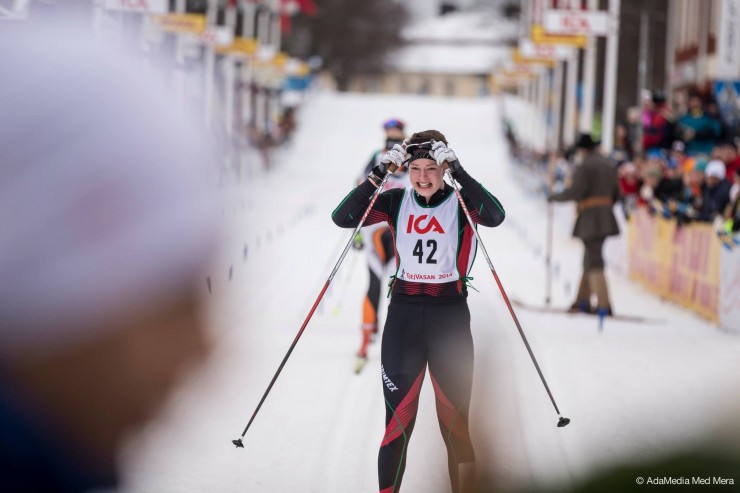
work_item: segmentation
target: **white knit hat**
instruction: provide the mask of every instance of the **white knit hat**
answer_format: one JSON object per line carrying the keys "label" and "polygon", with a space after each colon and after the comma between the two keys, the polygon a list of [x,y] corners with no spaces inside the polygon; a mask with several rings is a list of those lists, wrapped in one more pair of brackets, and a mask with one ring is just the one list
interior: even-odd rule
{"label": "white knit hat", "polygon": [[705,171],[705,175],[708,177],[713,177],[721,179],[724,179],[726,174],[726,168],[725,163],[719,160],[711,160],[707,165]]}
{"label": "white knit hat", "polygon": [[204,278],[204,268],[216,246],[220,231],[214,199],[205,170],[216,165],[204,132],[174,101],[140,62],[85,35],[79,24],[60,22],[54,25],[2,27],[0,46],[10,47],[0,58],[0,162],[0,355],[25,349],[72,343],[108,330],[119,317],[180,296]]}

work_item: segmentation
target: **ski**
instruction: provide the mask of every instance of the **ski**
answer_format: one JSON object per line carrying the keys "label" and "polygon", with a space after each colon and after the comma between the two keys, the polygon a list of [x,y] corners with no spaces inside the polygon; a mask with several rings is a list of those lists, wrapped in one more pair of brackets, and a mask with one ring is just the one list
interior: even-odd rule
{"label": "ski", "polygon": [[[567,308],[557,307],[549,307],[530,304],[515,299],[511,299],[513,304],[525,310],[544,313],[552,313],[568,315],[578,315],[598,317],[598,313],[572,312]],[[666,322],[661,319],[650,318],[637,315],[616,314],[612,315],[608,315],[604,318],[620,321],[642,323],[649,323],[658,324]]]}

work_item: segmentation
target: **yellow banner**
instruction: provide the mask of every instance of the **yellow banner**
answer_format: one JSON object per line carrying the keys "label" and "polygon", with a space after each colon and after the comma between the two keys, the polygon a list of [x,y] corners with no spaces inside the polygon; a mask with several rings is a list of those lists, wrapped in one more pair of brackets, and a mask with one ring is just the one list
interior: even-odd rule
{"label": "yellow banner", "polygon": [[537,76],[535,73],[527,71],[517,71],[505,70],[494,73],[495,78],[503,83],[511,83],[518,84],[519,81],[524,80],[530,80]]}
{"label": "yellow banner", "polygon": [[530,58],[521,56],[521,55],[517,47],[512,50],[512,59],[515,63],[520,64],[538,64],[543,65],[549,67],[553,67],[557,62],[556,60],[548,58]]}
{"label": "yellow banner", "polygon": [[157,15],[153,16],[155,23],[159,25],[164,31],[178,33],[189,33],[200,34],[205,31],[206,23],[206,17],[198,14],[165,14],[163,15]]}
{"label": "yellow banner", "polygon": [[242,54],[247,56],[251,56],[255,54],[259,47],[259,42],[253,38],[236,37],[230,46],[216,48],[216,52],[222,54]]}
{"label": "yellow banner", "polygon": [[555,35],[547,34],[542,26],[538,25],[532,25],[531,32],[531,38],[533,42],[545,44],[563,44],[573,46],[579,48],[584,48],[587,43],[587,37],[582,35]]}
{"label": "yellow banner", "polygon": [[310,68],[308,64],[304,62],[299,62],[298,66],[294,75],[295,75],[299,77],[304,77],[309,74],[310,74]]}
{"label": "yellow banner", "polygon": [[284,52],[278,52],[280,53],[276,54],[272,61],[273,64],[278,67],[283,68],[286,64],[289,58],[289,56]]}
{"label": "yellow banner", "polygon": [[628,227],[628,259],[630,276],[658,295],[672,300],[715,322],[719,322],[720,243],[710,224],[691,224],[678,227],[675,220],[650,215],[643,209],[639,209],[630,219]]}
{"label": "yellow banner", "polygon": [[519,87],[519,81],[513,79],[503,78],[492,78],[490,81],[490,85],[495,89],[507,88],[510,89],[515,89]]}

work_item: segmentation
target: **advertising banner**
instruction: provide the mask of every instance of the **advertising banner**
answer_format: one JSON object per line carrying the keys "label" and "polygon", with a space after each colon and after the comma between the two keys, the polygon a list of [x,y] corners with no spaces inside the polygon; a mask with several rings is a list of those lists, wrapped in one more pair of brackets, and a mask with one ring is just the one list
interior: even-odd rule
{"label": "advertising banner", "polygon": [[675,221],[657,216],[651,216],[645,209],[639,209],[631,218],[628,228],[628,262],[630,278],[634,279],[659,296],[673,300],[715,322],[719,322],[720,288],[720,243],[712,227],[708,224],[694,224],[678,227]]}
{"label": "advertising banner", "polygon": [[253,38],[236,37],[230,45],[226,46],[216,46],[216,52],[224,54],[238,54],[250,57],[255,55],[259,48],[259,42]]}
{"label": "advertising banner", "polygon": [[543,26],[546,33],[554,35],[571,35],[606,36],[616,31],[617,22],[608,11],[581,10],[559,9],[548,9],[544,11],[543,20]]}
{"label": "advertising banner", "polygon": [[[714,95],[719,107],[721,116],[725,124],[733,128],[740,123],[740,80],[716,80],[713,84]],[[739,68],[736,76],[740,74]],[[737,52],[740,54],[740,47]]]}
{"label": "advertising banner", "polygon": [[168,14],[164,15],[158,15],[154,16],[154,21],[164,32],[189,33],[200,34],[205,31],[206,23],[206,19],[204,15],[194,14]]}
{"label": "advertising banner", "polygon": [[568,45],[549,43],[536,43],[529,39],[519,39],[519,52],[523,57],[530,58],[534,58],[560,60],[567,60],[573,56],[575,52],[574,48]]}
{"label": "advertising banner", "polygon": [[105,9],[131,12],[142,13],[164,14],[168,12],[169,6],[168,0],[105,0],[104,5]]}
{"label": "advertising banner", "polygon": [[549,58],[532,58],[524,56],[521,54],[518,48],[514,48],[512,51],[512,59],[515,64],[532,64],[539,65],[545,67],[553,67],[557,63],[556,60]]}
{"label": "advertising banner", "polygon": [[203,31],[199,36],[200,41],[207,46],[222,47],[226,47],[231,46],[234,41],[234,29],[227,26],[210,26]]}
{"label": "advertising banner", "polygon": [[740,332],[740,248],[736,248],[729,250],[723,248],[721,254],[720,289],[720,301],[719,312],[720,324],[723,328],[737,332]]}
{"label": "advertising banner", "polygon": [[532,25],[530,34],[533,42],[538,43],[562,44],[580,48],[585,48],[587,43],[588,38],[583,35],[555,35],[546,33],[543,26],[535,24],[536,25]]}

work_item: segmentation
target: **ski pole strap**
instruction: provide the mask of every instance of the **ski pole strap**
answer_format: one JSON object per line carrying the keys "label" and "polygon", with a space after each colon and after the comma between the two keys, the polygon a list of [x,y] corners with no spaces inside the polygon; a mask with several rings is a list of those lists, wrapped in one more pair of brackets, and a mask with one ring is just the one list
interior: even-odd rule
{"label": "ski pole strap", "polygon": [[382,180],[377,177],[372,171],[368,176],[368,181],[369,181],[374,185],[376,189],[380,186]]}

